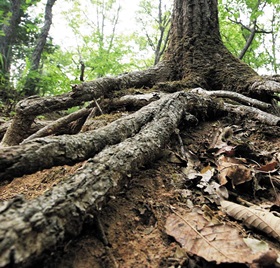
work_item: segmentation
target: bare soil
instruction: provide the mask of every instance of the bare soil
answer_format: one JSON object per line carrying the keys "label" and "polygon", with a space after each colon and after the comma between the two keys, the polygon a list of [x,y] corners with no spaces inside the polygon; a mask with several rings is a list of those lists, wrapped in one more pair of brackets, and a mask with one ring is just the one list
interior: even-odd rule
{"label": "bare soil", "polygon": [[[208,196],[197,187],[197,181],[190,182],[181,169],[187,165],[183,158],[178,136],[174,134],[161,159],[138,171],[132,177],[128,177],[121,190],[109,196],[107,201],[93,219],[88,219],[85,223],[82,234],[59,245],[46,254],[34,267],[71,267],[80,268],[101,267],[238,267],[233,264],[219,266],[214,263],[208,263],[201,258],[187,254],[176,240],[166,234],[165,225],[167,217],[172,213],[172,209],[181,208],[188,209],[193,206],[199,206],[208,205],[216,215],[222,215],[225,222],[230,220]],[[275,152],[280,151],[279,127],[267,127],[256,122],[239,118],[235,118],[234,122],[227,119],[211,122],[205,122],[195,127],[181,129],[180,136],[184,144],[185,150],[190,151],[197,155],[200,162],[199,170],[206,166],[211,165],[215,167],[215,161],[209,147],[219,130],[229,126],[233,129],[233,137],[234,143],[247,144],[255,156],[252,160],[263,166]],[[67,176],[74,173],[83,163],[72,166],[61,166],[39,172],[14,179],[10,184],[0,186],[0,200],[7,200],[22,194],[26,199],[32,199],[58,184],[62,180],[67,180]],[[262,190],[254,189],[253,181],[232,189],[227,186],[233,193],[230,198],[241,197],[245,200],[258,204],[277,205],[277,195],[279,191],[276,184],[274,189],[269,182]],[[249,230],[239,222],[233,221],[240,229],[244,236],[256,237],[267,241],[275,250],[279,247],[276,241],[259,232]],[[241,157],[249,158],[245,151]]]}

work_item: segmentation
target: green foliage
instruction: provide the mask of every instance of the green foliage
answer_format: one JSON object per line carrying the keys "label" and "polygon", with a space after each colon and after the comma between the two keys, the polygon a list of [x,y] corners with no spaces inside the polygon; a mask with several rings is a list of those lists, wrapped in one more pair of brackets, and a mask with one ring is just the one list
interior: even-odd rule
{"label": "green foliage", "polygon": [[279,66],[279,62],[276,61],[276,52],[279,48],[279,43],[276,42],[279,30],[280,18],[279,14],[280,2],[279,0],[271,0],[267,1],[261,0],[237,0],[233,1],[223,0],[219,4],[219,14],[221,34],[224,42],[227,47],[235,56],[239,56],[247,41],[253,29],[256,31],[253,41],[242,60],[258,71],[266,72],[268,71],[277,73]]}
{"label": "green foliage", "polygon": [[11,16],[10,7],[10,2],[6,0],[0,0],[0,27],[2,28],[3,25],[7,25],[8,23],[9,17]]}
{"label": "green foliage", "polygon": [[61,94],[67,92],[71,88],[71,84],[78,83],[74,78],[67,75],[73,71],[66,67],[71,65],[71,56],[68,52],[64,53],[58,48],[51,53],[44,52],[42,59],[42,67],[40,73],[36,72],[31,72],[30,69],[31,68],[29,59],[26,57],[25,68],[21,74],[21,78],[17,82],[17,88],[19,91],[24,87],[25,83],[28,78],[37,81],[37,89],[40,95],[52,95]]}
{"label": "green foliage", "polygon": [[[22,70],[26,68],[22,65],[24,65],[25,59],[30,57],[37,38],[39,33],[39,28],[41,21],[41,15],[34,13],[31,9],[35,7],[40,0],[36,0],[32,1],[21,1],[20,12],[20,16],[19,23],[16,28],[13,34],[14,37],[12,46],[9,46],[9,50],[5,54],[5,61],[11,62],[11,68],[7,67],[5,68],[4,64],[6,64],[3,59],[4,55],[1,55],[0,65],[1,69],[0,74],[1,84],[5,86],[12,87],[17,84],[22,75]],[[9,26],[11,15],[12,17],[12,6],[10,1],[1,0],[0,3],[0,38],[5,39],[5,35],[3,29],[4,25]]]}
{"label": "green foliage", "polygon": [[[30,58],[42,24],[43,13],[38,11],[36,4],[43,1],[37,0],[26,0],[22,2],[22,17],[16,33],[17,37],[11,50],[13,63],[11,76],[11,82],[20,93],[27,78],[31,78],[37,82],[37,88],[41,95],[53,95],[63,93],[71,89],[71,85],[80,83],[81,61],[85,66],[85,74],[84,79],[87,81],[108,75],[115,75],[137,69],[142,69],[154,64],[156,51],[161,37],[165,39],[170,27],[168,23],[171,15],[172,1],[162,0],[159,13],[159,0],[154,1],[148,0],[138,0],[139,6],[136,14],[137,20],[134,32],[127,32],[119,28],[120,14],[122,7],[117,0],[65,0],[63,8],[65,17],[73,35],[72,42],[73,46],[62,49],[52,44],[53,39],[49,38],[41,60],[41,68],[39,72],[30,72]],[[219,4],[219,15],[222,38],[227,47],[234,55],[238,57],[251,33],[248,29],[256,26],[257,31],[264,30],[271,33],[256,33],[254,39],[242,60],[257,70],[267,70],[275,73],[279,70],[278,52],[280,48],[278,39],[280,23],[280,0],[221,0]],[[11,14],[10,9],[10,0],[0,0],[0,38],[4,33],[2,29],[3,25],[8,25]],[[0,66],[3,66],[3,58],[0,53]],[[5,78],[0,69],[0,80]],[[164,36],[160,36],[160,31],[164,28]],[[160,50],[164,49],[164,44],[160,43]]]}
{"label": "green foliage", "polygon": [[[134,38],[141,51],[142,50],[151,55],[151,59],[147,58],[147,62],[152,63],[150,62],[158,63],[154,60],[160,52],[164,50],[165,46],[165,41],[167,37],[169,31],[172,5],[171,1],[158,0],[156,1],[144,0],[140,0],[139,8],[137,12],[137,20],[139,27],[136,31]],[[150,50],[153,53],[149,53]]]}
{"label": "green foliage", "polygon": [[70,71],[71,76],[78,80],[80,73],[80,65],[82,61],[85,65],[85,80],[90,80],[107,75],[116,75],[130,70],[134,67],[139,65],[135,59],[135,54],[132,53],[132,47],[131,36],[118,33],[118,25],[121,7],[117,0],[104,1],[106,0],[87,0],[81,5],[81,1],[73,1],[70,10],[65,10],[65,16],[67,16],[68,21],[78,43],[78,49],[69,51],[73,62],[68,66]]}

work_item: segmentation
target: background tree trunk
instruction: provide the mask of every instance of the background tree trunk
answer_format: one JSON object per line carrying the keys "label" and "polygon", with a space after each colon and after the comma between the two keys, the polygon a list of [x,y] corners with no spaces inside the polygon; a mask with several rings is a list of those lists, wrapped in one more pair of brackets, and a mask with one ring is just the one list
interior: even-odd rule
{"label": "background tree trunk", "polygon": [[[56,0],[48,0],[46,4],[45,13],[45,18],[44,25],[41,30],[41,32],[37,40],[36,45],[33,51],[31,61],[31,67],[29,73],[29,75],[25,83],[24,88],[24,92],[26,96],[34,95],[38,93],[36,89],[39,80],[38,76],[39,72],[39,66],[42,54],[47,41],[48,34],[52,23],[52,10],[54,3],[55,5]],[[36,78],[33,77],[35,76]]]}
{"label": "background tree trunk", "polygon": [[4,33],[4,36],[0,36],[0,52],[2,56],[2,61],[0,61],[0,69],[5,80],[6,81],[5,84],[7,84],[6,82],[9,82],[9,77],[10,67],[12,55],[12,47],[14,40],[16,36],[16,30],[21,20],[21,14],[22,16],[21,7],[21,1],[19,0],[12,0],[10,1],[11,5],[11,16],[8,24],[4,24],[2,29]]}

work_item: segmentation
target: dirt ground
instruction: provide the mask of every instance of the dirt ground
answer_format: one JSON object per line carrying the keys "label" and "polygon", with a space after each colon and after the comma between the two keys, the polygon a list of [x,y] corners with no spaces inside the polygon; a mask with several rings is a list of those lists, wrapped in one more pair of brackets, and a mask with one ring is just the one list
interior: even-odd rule
{"label": "dirt ground", "polygon": [[[198,172],[211,165],[215,170],[212,180],[217,180],[217,164],[210,147],[218,132],[229,126],[232,131],[232,137],[227,144],[241,147],[238,158],[244,158],[261,166],[272,160],[280,149],[279,127],[269,127],[250,120],[232,117],[232,119],[222,119],[218,121],[202,123],[195,127],[185,127],[180,130],[180,135],[174,135],[163,153],[162,158],[139,171],[131,177],[126,180],[121,190],[108,197],[107,202],[96,215],[95,219],[86,221],[81,235],[58,246],[51,251],[46,253],[44,259],[39,261],[34,267],[55,267],[59,268],[68,267],[78,268],[105,267],[249,267],[244,264],[225,264],[217,265],[192,254],[187,254],[175,238],[167,234],[165,226],[167,218],[178,208],[188,210],[196,206],[201,208],[207,205],[215,215],[221,216],[224,222],[231,222],[239,228],[243,236],[251,236],[265,241],[278,252],[279,248],[278,241],[261,232],[249,229],[237,221],[226,216],[207,194],[198,187],[198,179],[189,180],[183,169],[187,166],[187,162],[183,155],[180,139],[184,145],[184,150],[197,156],[198,164],[195,168]],[[38,172],[34,174],[15,179],[9,184],[0,186],[0,200],[6,200],[22,194],[27,199],[32,199],[58,184],[60,180],[67,179],[67,175],[75,172],[83,163],[72,166],[64,166]],[[232,188],[229,182],[225,187],[231,191],[229,200],[236,200],[238,196],[247,201],[259,205],[264,203],[267,207],[278,206],[279,190],[277,182],[280,178],[278,169],[279,162],[269,174],[276,181],[272,186],[270,181],[265,180],[256,187],[252,180]],[[262,178],[268,178],[264,174]]]}

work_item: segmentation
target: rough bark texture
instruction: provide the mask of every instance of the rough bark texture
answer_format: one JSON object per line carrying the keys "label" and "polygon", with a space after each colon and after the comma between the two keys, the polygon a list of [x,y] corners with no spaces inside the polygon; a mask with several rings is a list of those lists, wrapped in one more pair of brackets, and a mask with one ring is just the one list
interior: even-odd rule
{"label": "rough bark texture", "polygon": [[109,111],[113,109],[124,108],[124,107],[129,111],[134,111],[139,109],[153,101],[154,101],[161,98],[160,97],[165,93],[157,92],[153,92],[151,93],[135,95],[126,95],[120,98],[116,98],[107,100],[106,103],[104,100],[104,105],[108,106]]}
{"label": "rough bark texture", "polygon": [[221,40],[219,29],[218,18],[217,1],[200,1],[192,0],[188,1],[176,0],[173,16],[173,24],[171,29],[169,46],[166,54],[165,59],[171,62],[174,70],[172,80],[185,80],[188,87],[195,87],[199,86],[209,90],[220,90],[239,91],[243,92],[249,89],[251,80],[257,78],[257,74],[248,66],[232,56],[224,46]]}
{"label": "rough bark texture", "polygon": [[169,69],[166,65],[161,63],[161,64],[146,70],[122,75],[113,78],[107,77],[101,78],[94,81],[82,83],[84,84],[74,86],[71,92],[54,97],[44,97],[32,96],[18,103],[16,109],[16,115],[12,123],[8,129],[1,142],[0,146],[8,146],[17,145],[26,138],[26,129],[29,129],[36,116],[53,111],[61,110],[80,105],[86,101],[90,101],[98,98],[102,96],[108,97],[114,91],[133,87],[140,88],[144,86],[149,87],[160,81],[165,81],[169,74]]}
{"label": "rough bark texture", "polygon": [[[144,71],[125,74],[115,78],[104,78],[74,86],[72,92],[57,97],[39,98],[28,98],[17,105],[17,113],[1,144],[7,146],[16,145],[2,149],[0,156],[0,176],[3,180],[18,176],[55,165],[72,164],[79,161],[87,160],[83,167],[79,169],[75,175],[64,181],[42,196],[29,202],[19,199],[4,203],[0,209],[0,266],[27,266],[44,252],[63,240],[79,233],[86,218],[91,217],[94,209],[99,207],[107,194],[119,185],[141,166],[155,161],[182,119],[207,118],[217,110],[237,111],[236,106],[226,105],[193,93],[179,92],[165,95],[160,99],[146,106],[137,112],[98,130],[71,136],[41,138],[18,145],[24,139],[25,134],[37,115],[51,111],[60,110],[102,97],[110,97],[113,91],[134,87],[138,88],[155,86],[173,91],[200,86],[207,90],[222,89],[236,91],[252,95],[253,89],[257,97],[264,92],[268,94],[279,91],[279,84],[275,81],[267,81],[259,76],[246,65],[233,57],[222,44],[218,27],[217,1],[175,0],[174,13],[169,46],[164,60],[156,66]],[[267,121],[279,125],[279,117],[269,117]],[[268,110],[272,107],[259,102],[251,102]],[[244,112],[250,112],[260,110],[250,109]],[[248,102],[248,97],[242,100]],[[243,107],[240,112],[244,113]]]}
{"label": "rough bark texture", "polygon": [[98,207],[108,191],[119,184],[123,177],[127,177],[140,167],[155,160],[159,155],[171,135],[177,127],[181,120],[188,104],[193,105],[200,102],[197,96],[180,92],[162,99],[158,106],[157,112],[151,111],[152,120],[148,123],[134,136],[125,140],[119,144],[113,145],[105,149],[93,158],[88,160],[84,166],[73,176],[42,196],[31,202],[26,202],[20,199],[4,203],[0,209],[0,235],[1,239],[0,244],[0,266],[14,265],[22,267],[29,264],[45,250],[50,248],[67,237],[79,234],[86,217],[91,215],[93,209]]}
{"label": "rough bark texture", "polygon": [[[107,145],[111,145],[119,142],[137,133],[143,125],[150,121],[159,108],[154,105],[158,105],[153,103],[149,107],[144,107],[141,111],[123,119],[120,119],[101,129],[97,130],[78,134],[74,136],[68,135],[38,139],[24,144],[20,146],[16,146],[4,148],[1,152],[1,173],[0,177],[5,178],[22,175],[22,172],[30,173],[40,169],[52,167],[53,165],[72,164],[78,161],[84,160],[92,156],[101,150]],[[10,154],[11,150],[13,151],[12,155]],[[31,165],[27,164],[29,163],[34,163]]]}
{"label": "rough bark texture", "polygon": [[3,138],[0,144],[0,148],[3,146],[9,145],[13,145],[18,144],[23,140],[29,136],[29,130],[33,122],[34,122],[35,116],[31,115],[27,116],[23,114],[17,113],[14,117],[11,124],[10,125],[5,133]]}
{"label": "rough bark texture", "polygon": [[65,109],[102,96],[109,97],[113,91],[133,87],[139,88],[144,87],[151,87],[157,84],[164,83],[158,88],[161,89],[168,87],[175,91],[199,86],[208,90],[226,90],[238,92],[268,101],[272,99],[272,93],[280,91],[279,84],[273,81],[269,81],[259,76],[248,66],[236,58],[232,56],[222,43],[219,31],[217,1],[203,1],[187,0],[189,1],[175,0],[170,36],[170,42],[163,61],[154,67],[144,71],[136,72],[122,75],[116,78],[104,78],[74,86],[72,92],[53,98],[42,98],[28,99],[20,103],[17,107],[17,114],[1,143],[2,146],[9,146],[18,144],[25,138],[23,130],[28,129],[36,116],[49,111]]}
{"label": "rough bark texture", "polygon": [[[166,100],[173,97],[168,95],[159,100],[152,103],[144,107],[139,111],[125,117],[117,120],[107,126],[96,130],[74,135],[65,135],[54,137],[39,138],[25,143],[21,145],[3,148],[0,153],[0,179],[4,180],[30,173],[57,165],[72,164],[85,160],[99,152],[107,145],[112,145],[123,141],[126,139],[135,135],[148,123],[152,121],[155,122],[158,113],[159,115]],[[193,100],[199,98],[192,94],[184,95],[187,100],[189,97],[188,105],[185,110],[194,114],[198,114],[207,109],[209,99],[200,97],[200,102],[194,102]],[[212,113],[222,108],[217,105],[213,102],[211,107]],[[181,93],[182,96],[187,93]]]}
{"label": "rough bark texture", "polygon": [[241,94],[235,92],[225,91],[219,90],[221,91],[207,91],[201,88],[196,88],[192,90],[191,91],[191,92],[195,92],[200,94],[204,96],[211,96],[227,98],[234,100],[240,103],[243,103],[247,105],[251,105],[260,109],[268,111],[272,108],[272,105],[265,102],[260,101],[252,98],[247,97]]}
{"label": "rough bark texture", "polygon": [[[153,120],[156,114],[160,112],[162,104],[170,95],[165,95],[159,100],[155,101],[136,112],[123,118],[119,119],[104,127],[96,130],[74,135],[65,135],[54,137],[39,138],[37,139],[23,142],[22,145],[3,148],[0,153],[0,179],[5,180],[31,173],[54,166],[67,164],[70,165],[85,160],[99,152],[107,145],[111,145],[116,144],[138,133],[144,125]],[[208,96],[221,96],[233,99],[251,105],[267,110],[272,106],[233,92],[215,91],[209,92],[199,88],[191,91],[193,92],[200,93],[200,102],[194,105],[190,100],[185,110],[190,113],[201,117],[205,112],[207,106]],[[260,110],[256,108],[242,105],[223,104],[222,102],[216,103],[212,98],[213,105],[211,106],[212,114],[216,114],[222,111],[230,112],[241,115],[247,115],[268,125],[279,125],[280,121],[279,117]],[[190,97],[193,93],[188,93]],[[48,129],[48,126],[44,128]]]}
{"label": "rough bark texture", "polygon": [[22,142],[26,143],[26,142],[36,138],[42,137],[58,133],[60,129],[61,129],[65,128],[65,124],[67,127],[72,122],[89,115],[90,114],[92,109],[84,108],[83,108],[64,117],[60,118],[54,122],[53,122],[37,131],[37,132],[31,135],[26,139]]}
{"label": "rough bark texture", "polygon": [[244,105],[236,105],[229,104],[225,105],[225,110],[229,112],[231,112],[249,117],[253,118],[267,125],[276,126],[280,126],[280,117],[277,116],[269,113],[267,113],[253,107],[249,107]]}

